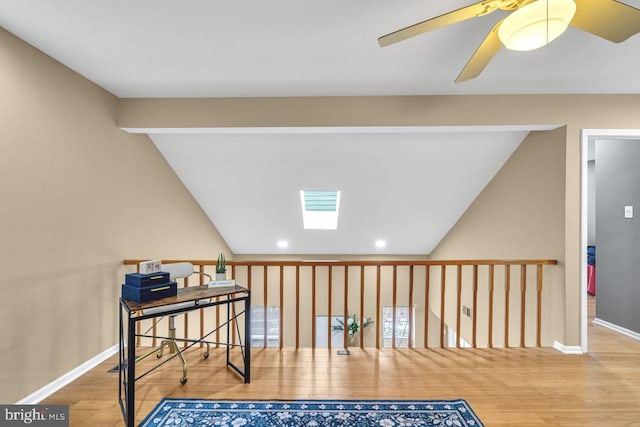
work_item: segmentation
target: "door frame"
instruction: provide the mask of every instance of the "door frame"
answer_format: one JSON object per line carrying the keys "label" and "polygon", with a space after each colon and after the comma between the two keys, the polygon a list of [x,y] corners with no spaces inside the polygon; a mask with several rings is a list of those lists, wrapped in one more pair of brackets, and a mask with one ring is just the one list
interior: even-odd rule
{"label": "door frame", "polygon": [[588,349],[588,324],[587,301],[587,257],[588,235],[588,146],[590,141],[603,140],[640,140],[640,129],[583,129],[581,135],[581,198],[580,239],[581,254],[580,263],[580,321],[581,327],[580,346],[583,353],[587,353]]}

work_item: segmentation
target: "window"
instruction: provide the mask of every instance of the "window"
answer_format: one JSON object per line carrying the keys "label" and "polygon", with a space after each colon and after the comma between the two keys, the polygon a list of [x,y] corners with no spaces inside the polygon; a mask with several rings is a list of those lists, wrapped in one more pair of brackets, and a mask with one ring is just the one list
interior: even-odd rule
{"label": "window", "polygon": [[[396,306],[396,347],[408,347],[409,327],[409,307],[405,306]],[[383,332],[383,347],[392,347],[393,327],[393,307],[383,307],[383,322],[382,326]],[[412,337],[412,342],[415,342],[415,308],[413,308]]]}
{"label": "window", "polygon": [[[328,332],[327,315],[320,315],[316,317],[316,347],[328,347]],[[343,320],[344,316],[332,316],[332,324],[331,343],[332,347],[344,347],[344,333],[342,330],[338,331],[333,331],[333,326],[341,325],[340,324],[337,319]]]}
{"label": "window", "polygon": [[300,194],[303,218],[303,225],[305,229],[318,229],[333,230],[337,229],[338,215],[340,200],[340,191],[333,190],[329,191],[319,191],[301,190]]}
{"label": "window", "polygon": [[[264,336],[265,331],[264,326],[264,306],[251,306],[251,347],[264,347]],[[267,347],[279,347],[279,307],[273,306],[269,306],[267,309]]]}

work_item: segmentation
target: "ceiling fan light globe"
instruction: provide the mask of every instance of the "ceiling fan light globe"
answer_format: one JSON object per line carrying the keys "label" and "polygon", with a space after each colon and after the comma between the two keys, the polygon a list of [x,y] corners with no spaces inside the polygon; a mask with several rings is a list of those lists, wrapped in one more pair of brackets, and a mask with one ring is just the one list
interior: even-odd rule
{"label": "ceiling fan light globe", "polygon": [[576,6],[574,0],[537,0],[511,13],[503,22],[498,30],[498,36],[503,44],[510,50],[527,51],[536,49],[549,43],[559,36],[566,30],[576,11]]}

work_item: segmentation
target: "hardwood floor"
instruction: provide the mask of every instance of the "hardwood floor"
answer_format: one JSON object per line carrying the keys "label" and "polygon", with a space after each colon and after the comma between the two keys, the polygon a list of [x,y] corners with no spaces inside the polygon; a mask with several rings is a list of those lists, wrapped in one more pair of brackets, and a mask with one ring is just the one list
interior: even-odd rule
{"label": "hardwood floor", "polygon": [[[199,349],[188,352],[187,359],[190,367],[188,384],[183,386],[178,382],[181,372],[177,363],[171,362],[138,382],[136,398],[138,423],[164,396],[218,399],[443,399],[465,398],[486,426],[640,426],[640,341],[614,333],[600,326],[589,325],[590,353],[585,355],[564,355],[553,349],[504,349],[482,350],[461,349],[371,350],[353,350],[351,356],[338,356],[335,351],[305,349],[301,350],[254,349],[252,360],[252,383],[245,386],[230,369],[224,368],[224,351],[220,349],[207,360],[203,360]],[[117,400],[117,374],[106,372],[117,363],[116,356],[45,400],[51,404],[70,404],[71,426],[124,426]]]}

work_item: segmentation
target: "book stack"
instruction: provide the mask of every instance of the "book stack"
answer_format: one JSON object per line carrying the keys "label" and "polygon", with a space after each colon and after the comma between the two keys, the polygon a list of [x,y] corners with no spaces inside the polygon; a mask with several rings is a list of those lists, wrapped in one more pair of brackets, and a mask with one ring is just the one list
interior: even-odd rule
{"label": "book stack", "polygon": [[136,273],[126,274],[125,278],[125,282],[122,286],[122,298],[136,302],[145,302],[177,295],[177,283],[170,280],[169,273],[160,271],[155,273],[147,274]]}

